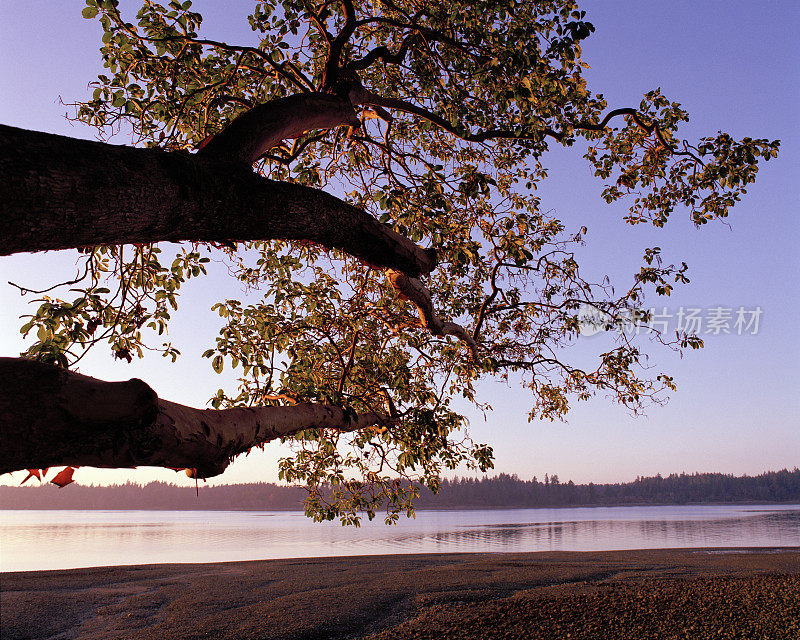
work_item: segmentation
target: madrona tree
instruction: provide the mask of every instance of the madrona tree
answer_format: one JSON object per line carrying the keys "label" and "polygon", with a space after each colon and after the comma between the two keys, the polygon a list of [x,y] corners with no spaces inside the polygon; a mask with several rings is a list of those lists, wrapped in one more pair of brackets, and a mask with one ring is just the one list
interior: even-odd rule
{"label": "madrona tree", "polygon": [[[605,184],[604,199],[629,202],[628,223],[663,226],[675,211],[697,225],[725,217],[756,176],[759,160],[777,156],[779,142],[718,134],[689,142],[677,132],[689,115],[657,90],[647,91],[639,105],[609,105],[584,80],[580,44],[595,30],[573,1],[270,0],[256,3],[249,20],[257,43],[245,45],[199,37],[200,17],[187,2],[144,2],[138,12],[121,11],[116,0],[87,0],[84,17],[101,21],[105,74],[98,77],[91,100],[76,105],[75,117],[102,133],[131,132],[132,146],[118,146],[0,127],[1,254],[76,248],[82,265],[80,277],[39,295],[40,305],[21,329],[34,340],[22,358],[1,359],[0,472],[64,465],[114,467],[153,465],[187,470],[197,478],[221,474],[234,456],[276,438],[289,438],[295,454],[280,461],[280,477],[310,486],[309,513],[323,518],[408,509],[419,483],[435,488],[440,471],[463,462],[491,466],[491,447],[470,442],[453,398],[480,404],[475,385],[483,376],[511,377],[529,390],[532,417],[559,419],[572,402],[601,393],[635,411],[673,385],[666,374],[649,375],[627,325],[645,320],[644,295],[668,295],[675,283],[686,282],[686,267],[662,264],[657,247],[647,250],[640,270],[617,291],[585,280],[573,252],[587,228],[570,228],[541,208],[535,186],[547,176],[541,159],[553,144],[577,149]],[[210,256],[222,257],[250,293],[247,304],[224,298],[214,307],[226,323],[206,353],[215,371],[229,366],[240,372],[238,391],[214,395],[207,410],[167,402],[144,382],[104,383],[74,371],[87,349],[104,342],[122,362],[156,349],[174,358],[178,350],[161,341],[185,281],[203,276]],[[587,308],[617,340],[589,369],[565,358]],[[696,335],[659,336],[676,348],[700,346]]]}

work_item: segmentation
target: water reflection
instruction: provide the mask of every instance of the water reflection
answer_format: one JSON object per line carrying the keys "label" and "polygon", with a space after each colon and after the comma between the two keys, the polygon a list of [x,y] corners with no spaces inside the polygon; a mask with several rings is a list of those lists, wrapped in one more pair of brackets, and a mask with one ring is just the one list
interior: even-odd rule
{"label": "water reflection", "polygon": [[280,512],[19,511],[0,511],[0,571],[124,564],[191,562],[390,553],[580,550],[586,551],[620,549],[747,546],[756,547],[800,546],[800,505],[739,507],[735,506],[636,507],[419,512],[415,520],[402,520],[398,526],[388,527],[381,522],[365,522],[361,528],[343,528],[337,523],[313,524],[300,513]]}
{"label": "water reflection", "polygon": [[703,519],[660,519],[638,520],[614,519],[586,521],[515,523],[480,525],[466,532],[449,532],[443,535],[454,543],[462,543],[469,540],[480,539],[490,546],[500,546],[515,550],[546,547],[550,549],[577,550],[599,550],[617,548],[650,548],[724,546],[794,546],[800,544],[800,511],[772,512],[760,513],[749,511],[734,517],[724,513],[722,517]]}
{"label": "water reflection", "polygon": [[545,541],[559,546],[571,528],[579,526],[588,526],[592,530],[596,530],[596,522],[545,522],[543,523],[524,523],[479,525],[470,529],[442,532],[437,535],[438,539],[452,544],[463,545],[478,541],[486,545],[514,548],[527,544],[532,544],[538,547]]}

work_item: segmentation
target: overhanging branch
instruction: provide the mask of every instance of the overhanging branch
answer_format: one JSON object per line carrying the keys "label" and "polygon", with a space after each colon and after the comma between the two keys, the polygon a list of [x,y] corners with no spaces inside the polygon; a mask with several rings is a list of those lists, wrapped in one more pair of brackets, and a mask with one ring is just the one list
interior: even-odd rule
{"label": "overhanging branch", "polygon": [[234,456],[263,443],[313,428],[325,428],[347,431],[390,424],[393,420],[390,416],[371,412],[358,415],[336,406],[309,403],[251,408],[198,409],[160,399],[148,385],[137,379],[120,382],[106,382],[51,365],[17,358],[0,358],[0,462],[0,474],[27,468],[44,468],[64,465],[121,468],[143,466],[195,469],[198,477],[211,477],[222,473]]}
{"label": "overhanging branch", "polygon": [[0,215],[3,221],[3,232],[0,236],[0,255],[108,244],[146,243],[168,241],[232,242],[275,239],[304,240],[339,249],[376,267],[398,269],[412,276],[429,273],[436,265],[435,251],[423,249],[363,211],[317,189],[261,178],[244,165],[200,158],[185,153],[111,145],[26,130],[0,125]]}

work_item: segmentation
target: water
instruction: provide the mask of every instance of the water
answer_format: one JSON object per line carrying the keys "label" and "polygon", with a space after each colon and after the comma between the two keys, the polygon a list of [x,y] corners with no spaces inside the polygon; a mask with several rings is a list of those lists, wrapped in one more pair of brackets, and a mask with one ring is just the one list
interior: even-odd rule
{"label": "water", "polygon": [[40,511],[0,510],[0,571],[58,569],[112,565],[207,562],[279,558],[412,553],[564,551],[589,551],[658,548],[715,547],[777,547],[800,546],[800,505],[714,505],[587,508],[433,511],[418,512],[415,520],[402,519],[397,526],[385,526],[382,521],[364,522],[361,528],[343,527],[338,523],[313,523],[302,514],[293,512],[149,511]]}

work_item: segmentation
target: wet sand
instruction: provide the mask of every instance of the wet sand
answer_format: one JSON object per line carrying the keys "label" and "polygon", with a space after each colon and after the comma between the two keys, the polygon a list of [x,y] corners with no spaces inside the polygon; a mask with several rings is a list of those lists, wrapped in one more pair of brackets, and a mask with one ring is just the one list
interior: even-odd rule
{"label": "wet sand", "polygon": [[654,550],[587,553],[565,552],[512,554],[440,554],[345,557],[183,565],[152,565],[0,574],[0,637],[4,640],[39,639],[213,639],[346,638],[355,640],[401,638],[705,638],[800,638],[800,548],[777,550]]}

